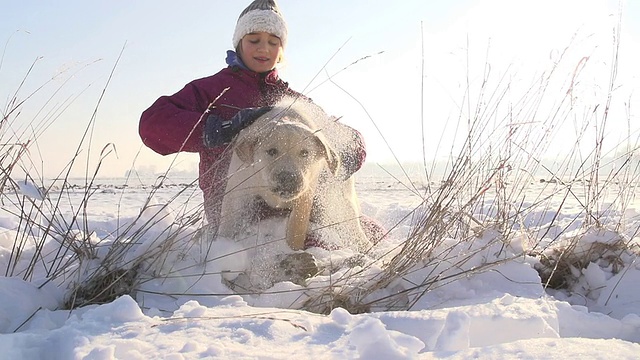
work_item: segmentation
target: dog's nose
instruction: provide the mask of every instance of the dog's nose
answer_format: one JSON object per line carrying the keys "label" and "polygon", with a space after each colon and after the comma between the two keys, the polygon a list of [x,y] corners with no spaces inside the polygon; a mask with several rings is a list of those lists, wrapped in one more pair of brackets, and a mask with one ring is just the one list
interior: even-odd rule
{"label": "dog's nose", "polygon": [[278,187],[281,192],[285,192],[293,194],[299,192],[302,183],[302,179],[300,175],[294,172],[286,171],[282,171],[277,174],[275,179],[278,185]]}

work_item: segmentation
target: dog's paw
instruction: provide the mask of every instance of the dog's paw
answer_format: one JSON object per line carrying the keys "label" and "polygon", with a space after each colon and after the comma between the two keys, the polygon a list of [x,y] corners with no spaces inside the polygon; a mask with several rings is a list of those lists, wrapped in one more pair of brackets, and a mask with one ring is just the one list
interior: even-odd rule
{"label": "dog's paw", "polygon": [[279,268],[276,275],[279,278],[273,282],[290,281],[299,285],[304,286],[307,279],[319,273],[319,269],[313,256],[306,252],[297,252],[295,253],[278,255],[279,264]]}

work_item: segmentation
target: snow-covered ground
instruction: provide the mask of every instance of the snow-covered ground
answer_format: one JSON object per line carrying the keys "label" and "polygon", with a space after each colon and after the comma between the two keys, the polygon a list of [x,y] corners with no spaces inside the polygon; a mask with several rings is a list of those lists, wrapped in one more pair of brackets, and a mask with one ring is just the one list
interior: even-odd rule
{"label": "snow-covered ground", "polygon": [[[218,238],[206,258],[202,240],[189,247],[179,246],[197,236],[198,223],[188,223],[183,217],[192,202],[195,207],[200,199],[195,186],[165,208],[161,206],[183,186],[163,186],[148,203],[150,188],[131,180],[125,188],[123,179],[98,180],[101,185],[86,208],[86,226],[94,232],[87,240],[96,246],[81,262],[51,264],[51,258],[70,258],[52,238],[39,245],[40,233],[29,237],[16,230],[23,226],[12,205],[4,203],[0,217],[0,270],[13,276],[0,277],[0,359],[150,359],[237,358],[282,359],[287,358],[340,359],[471,358],[494,359],[522,358],[549,359],[586,358],[637,359],[640,351],[640,266],[633,252],[618,252],[615,259],[596,259],[583,269],[571,269],[575,280],[569,290],[546,291],[535,268],[539,258],[528,255],[535,245],[553,240],[558,244],[579,239],[580,246],[615,243],[621,239],[628,247],[638,243],[639,203],[631,202],[624,212],[609,211],[602,219],[624,219],[618,228],[582,228],[579,203],[565,200],[564,206],[543,206],[528,213],[520,228],[506,241],[496,242],[497,232],[487,228],[473,239],[444,239],[433,253],[437,261],[426,259],[411,272],[366,296],[373,304],[369,312],[356,315],[337,307],[325,315],[299,310],[307,300],[318,296],[328,283],[343,290],[369,286],[411,229],[411,214],[421,199],[399,181],[378,172],[361,172],[357,179],[364,212],[390,227],[399,225],[363,260],[368,266],[338,267],[334,273],[317,275],[303,287],[286,281],[267,285],[261,295],[237,295],[222,280],[250,267],[259,272],[265,246],[252,252],[242,251],[237,243]],[[145,258],[138,273],[142,279],[131,296],[122,296],[106,304],[85,306],[72,311],[60,310],[72,285],[104,259],[115,239],[123,234],[133,240],[127,254],[119,259],[121,268],[133,267],[136,258]],[[402,293],[427,279],[434,279],[424,294],[403,300],[406,311],[385,310],[383,304],[372,300],[390,297],[402,300]],[[354,255],[347,250],[329,251],[314,248],[310,252],[322,263],[340,263]],[[61,205],[65,218],[72,219],[72,205],[86,192],[80,188]],[[145,207],[141,218],[154,224],[145,228],[127,227]],[[24,183],[20,191],[36,202],[42,193]],[[552,184],[532,181],[530,193],[536,197]],[[37,245],[42,251],[37,265],[29,265]],[[23,243],[21,258],[16,260],[15,243]],[[35,269],[28,275],[22,269]],[[554,227],[543,227],[554,220]]]}

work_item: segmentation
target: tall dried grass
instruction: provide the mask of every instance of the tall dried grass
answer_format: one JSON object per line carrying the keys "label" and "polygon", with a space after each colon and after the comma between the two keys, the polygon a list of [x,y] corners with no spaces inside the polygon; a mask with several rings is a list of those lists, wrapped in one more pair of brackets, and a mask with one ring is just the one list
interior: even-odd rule
{"label": "tall dried grass", "polygon": [[[585,229],[612,229],[615,233],[624,225],[602,218],[603,199],[608,189],[616,188],[619,195],[615,202],[605,205],[623,212],[635,196],[634,190],[639,176],[637,156],[638,144],[631,141],[631,132],[616,154],[605,153],[604,146],[611,105],[617,84],[619,27],[616,31],[610,78],[603,101],[577,108],[575,98],[581,73],[588,65],[588,58],[582,58],[568,67],[575,69],[569,76],[560,70],[576,59],[569,56],[571,46],[567,47],[559,60],[543,73],[513,101],[512,85],[506,74],[494,75],[488,62],[478,84],[469,77],[458,117],[457,136],[463,143],[451,145],[447,167],[440,182],[419,183],[408,180],[407,188],[421,189],[422,203],[401,221],[412,223],[406,240],[371,261],[351,258],[350,271],[335,273],[328,283],[309,285],[303,309],[325,314],[335,307],[343,307],[353,312],[412,309],[429,291],[472,274],[489,271],[499,265],[526,256],[537,256],[540,260],[539,272],[546,286],[561,288],[571,281],[572,269],[581,269],[597,259],[605,258],[613,264],[621,252],[637,252],[623,236],[613,244],[593,246],[589,249],[577,249],[579,238],[572,244],[555,245],[562,232],[552,231],[556,222],[531,224],[529,214],[543,206],[559,214],[565,202],[555,209],[550,196],[542,195],[527,201],[535,174],[546,173],[547,186],[553,189],[553,196],[581,203],[582,210],[575,220]],[[192,207],[183,206],[175,219],[167,219],[167,206],[180,207],[175,200],[184,195],[199,196],[192,183],[186,185],[165,205],[152,205],[151,199],[169,176],[169,171],[158,178],[137,218],[122,225],[108,242],[97,237],[87,223],[87,209],[96,190],[95,184],[103,161],[116,150],[111,144],[103,148],[98,163],[87,174],[82,201],[73,205],[73,217],[63,215],[62,203],[69,204],[73,188],[68,180],[71,168],[78,165],[76,156],[70,160],[68,168],[55,181],[45,184],[43,177],[28,170],[29,152],[38,135],[17,132],[10,128],[21,108],[28,105],[29,95],[20,101],[17,92],[3,111],[0,126],[0,194],[2,203],[10,205],[21,222],[15,232],[14,246],[4,275],[31,281],[37,269],[44,269],[47,282],[69,287],[62,308],[71,309],[89,304],[108,302],[123,294],[136,294],[143,282],[158,278],[171,279],[186,269],[176,269],[171,262],[196,248],[202,255],[203,263],[216,260],[207,228],[202,219],[203,205]],[[557,128],[572,120],[580,127],[573,151],[550,168],[543,160]],[[524,231],[530,246],[522,251],[505,251],[515,237],[523,236]],[[91,144],[91,133],[101,101],[100,97],[80,144]],[[593,134],[594,143],[590,154],[581,153],[581,140]],[[20,185],[39,183],[40,196],[26,195]],[[470,262],[487,251],[494,253],[485,263],[476,264]],[[429,180],[437,178],[432,172],[425,157],[424,164]],[[157,241],[144,245],[152,228]],[[134,247],[147,246],[149,251],[132,254]],[[28,261],[26,268],[17,266],[26,256]],[[412,285],[400,288],[396,286],[400,281]],[[386,294],[380,296],[381,289],[390,289]],[[489,234],[490,241],[479,241]],[[47,126],[35,124],[36,130]],[[156,234],[158,226],[165,230]]]}
{"label": "tall dried grass", "polygon": [[[638,256],[638,247],[630,244],[640,228],[622,236],[621,218],[613,219],[603,214],[614,211],[623,214],[634,197],[639,174],[637,155],[638,143],[633,141],[631,129],[615,153],[605,153],[604,147],[613,97],[618,86],[617,81],[620,27],[619,23],[614,33],[609,81],[601,100],[578,109],[576,100],[581,72],[588,68],[589,57],[571,58],[571,45],[566,48],[556,63],[539,77],[515,102],[506,100],[512,90],[507,78],[493,75],[491,65],[487,63],[475,99],[470,96],[474,91],[469,78],[456,129],[463,129],[464,144],[451,148],[449,165],[439,186],[426,186],[422,203],[411,215],[411,231],[378,275],[367,282],[365,287],[329,287],[307,302],[309,309],[324,312],[335,306],[343,306],[355,312],[372,310],[409,310],[428,292],[453,281],[495,269],[500,264],[527,256],[536,256],[540,261],[537,268],[545,286],[567,289],[590,263],[599,261],[605,267],[612,265],[615,274],[623,268],[622,255]],[[552,234],[556,218],[548,223],[531,224],[528,220],[533,211],[543,206],[559,215],[568,200],[578,202],[582,209],[573,222],[582,228],[581,234],[611,230],[614,238],[606,243],[595,242],[586,248],[578,245],[582,237],[577,235],[571,243],[555,244],[564,232]],[[556,135],[554,131],[571,120],[579,126],[574,148],[566,157],[554,163],[555,169],[549,168],[542,159],[549,157],[547,147]],[[494,257],[481,264],[466,265],[489,249],[499,249],[498,255],[515,239],[521,236],[524,228],[530,248]],[[544,173],[549,186],[554,188],[552,195],[541,195],[531,202],[524,199],[531,193],[533,174]],[[393,287],[400,278],[413,285],[381,297],[373,295],[380,290]],[[593,137],[594,144],[588,154],[581,153],[583,141]],[[612,188],[619,194],[613,202],[605,202],[605,197]],[[493,232],[491,242],[478,242],[486,232]],[[575,68],[570,77],[559,69]],[[420,188],[419,184],[408,183],[407,188]],[[563,198],[558,207],[551,198]],[[467,244],[465,253],[458,250],[461,244]],[[359,273],[367,272],[366,265]],[[421,274],[415,282],[415,273]]]}

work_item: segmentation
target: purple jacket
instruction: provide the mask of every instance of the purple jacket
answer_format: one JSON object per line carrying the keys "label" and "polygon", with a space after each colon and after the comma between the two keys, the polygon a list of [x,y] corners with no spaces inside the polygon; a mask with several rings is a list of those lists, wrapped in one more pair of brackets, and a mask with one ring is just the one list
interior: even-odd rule
{"label": "purple jacket", "polygon": [[[204,146],[203,139],[204,119],[200,119],[210,103],[228,89],[216,102],[216,107],[211,111],[222,120],[228,120],[243,108],[274,105],[286,95],[297,97],[302,95],[290,89],[288,84],[279,78],[276,70],[261,74],[234,65],[226,68],[214,75],[192,81],[181,90],[173,95],[160,97],[142,114],[139,125],[139,133],[144,144],[161,155],[173,154],[181,151],[198,152],[200,156],[199,171],[199,185],[203,191],[205,210],[210,221],[217,217],[226,185],[226,178],[230,157],[224,152],[226,146],[208,148]],[[351,174],[360,168],[366,155],[365,147],[360,134],[354,130],[357,152],[348,156],[356,158]]]}

